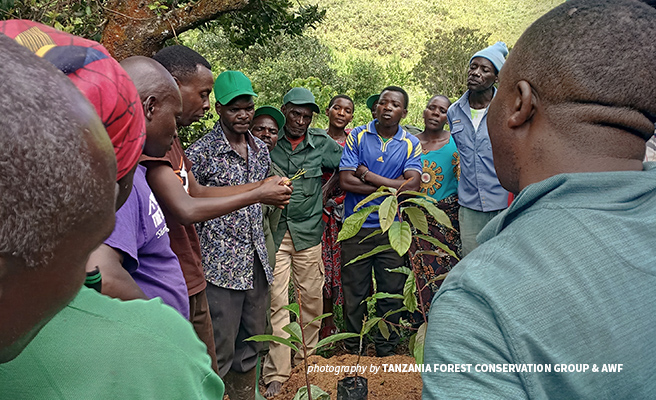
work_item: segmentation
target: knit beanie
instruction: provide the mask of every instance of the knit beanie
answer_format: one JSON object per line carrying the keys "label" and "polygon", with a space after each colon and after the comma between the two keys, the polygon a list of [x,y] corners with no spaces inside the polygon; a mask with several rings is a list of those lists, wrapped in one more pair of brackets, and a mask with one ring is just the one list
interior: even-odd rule
{"label": "knit beanie", "polygon": [[506,44],[500,41],[478,52],[472,56],[469,62],[470,63],[474,58],[479,57],[485,58],[493,64],[496,69],[497,75],[505,62],[505,58],[508,54],[508,50]]}

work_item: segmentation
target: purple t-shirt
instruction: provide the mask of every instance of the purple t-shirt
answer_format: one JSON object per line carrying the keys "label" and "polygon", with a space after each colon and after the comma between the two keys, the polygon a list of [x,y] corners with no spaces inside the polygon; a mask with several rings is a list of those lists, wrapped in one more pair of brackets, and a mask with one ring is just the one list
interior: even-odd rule
{"label": "purple t-shirt", "polygon": [[126,202],[116,213],[116,224],[111,236],[104,242],[109,246],[122,252],[124,257],[123,266],[130,274],[138,285],[149,298],[160,297],[164,303],[174,308],[187,319],[189,318],[189,302],[186,284],[177,258],[171,249],[166,222],[162,211],[147,183],[145,175],[146,168],[140,165],[135,172],[132,191]]}

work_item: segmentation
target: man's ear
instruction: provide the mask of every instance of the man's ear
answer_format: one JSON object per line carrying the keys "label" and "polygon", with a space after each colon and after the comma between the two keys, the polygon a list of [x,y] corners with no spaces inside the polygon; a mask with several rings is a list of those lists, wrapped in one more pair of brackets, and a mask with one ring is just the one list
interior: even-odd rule
{"label": "man's ear", "polygon": [[153,96],[148,96],[143,102],[143,108],[144,114],[147,120],[151,121],[153,118],[153,114],[155,113],[155,109],[157,106],[157,99]]}
{"label": "man's ear", "polygon": [[220,117],[221,115],[221,107],[222,107],[220,103],[217,101],[215,104],[215,110],[218,116]]}
{"label": "man's ear", "polygon": [[408,111],[407,109],[404,109],[401,117],[401,120],[405,118],[406,118]]}
{"label": "man's ear", "polygon": [[508,128],[516,128],[531,120],[535,112],[536,103],[537,99],[534,95],[531,85],[527,82],[522,80],[517,83],[513,92],[514,99],[510,115],[508,119]]}

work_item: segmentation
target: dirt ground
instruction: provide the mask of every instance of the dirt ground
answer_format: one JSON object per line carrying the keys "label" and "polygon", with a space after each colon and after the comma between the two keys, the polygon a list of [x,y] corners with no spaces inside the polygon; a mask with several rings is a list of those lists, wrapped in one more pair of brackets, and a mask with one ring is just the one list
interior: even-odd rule
{"label": "dirt ground", "polygon": [[[359,376],[363,376],[368,379],[368,400],[420,400],[422,388],[421,374],[417,372],[384,372],[383,364],[414,364],[414,358],[406,355],[397,355],[383,358],[373,357],[360,357],[360,371]],[[310,383],[319,387],[328,393],[332,400],[337,398],[337,381],[354,374],[341,372],[337,375],[333,372],[309,372]],[[341,366],[356,366],[357,355],[345,354],[337,355],[327,359],[316,355],[308,357],[308,365],[311,371],[317,367],[326,369]],[[305,377],[302,370],[303,365],[298,365],[292,372],[290,379],[283,385],[281,393],[272,399],[277,400],[292,400],[300,386],[306,386]],[[377,373],[373,373],[371,369],[372,365],[380,368]],[[362,369],[366,370],[362,374]]]}

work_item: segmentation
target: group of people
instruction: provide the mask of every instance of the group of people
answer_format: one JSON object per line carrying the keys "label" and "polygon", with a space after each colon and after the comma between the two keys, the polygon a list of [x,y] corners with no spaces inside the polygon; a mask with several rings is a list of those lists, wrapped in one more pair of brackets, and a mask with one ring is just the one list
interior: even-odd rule
{"label": "group of people", "polygon": [[[453,104],[442,94],[431,97],[423,113],[424,130],[402,125],[410,98],[400,86],[389,86],[367,100],[373,121],[349,130],[355,103],[346,94],[333,97],[325,110],[330,122],[326,131],[311,127],[314,114],[322,111],[308,88],[291,88],[279,107],[254,105],[256,94],[248,77],[238,71],[223,71],[215,78],[208,60],[186,46],[169,46],[151,57],[132,56],[117,63],[101,45],[30,21],[0,21],[1,126],[0,162],[3,166],[0,247],[0,398],[208,398],[255,399],[262,345],[245,339],[268,331],[286,338],[290,279],[308,327],[303,335],[310,349],[335,330],[333,318],[316,318],[341,303],[347,332],[360,332],[372,287],[372,274],[379,292],[402,293],[406,276],[389,270],[411,264],[429,309],[424,358],[431,365],[625,364],[623,372],[539,373],[518,369],[482,373],[472,369],[457,373],[424,372],[424,398],[648,398],[653,392],[653,321],[654,252],[649,243],[655,229],[656,166],[642,162],[656,122],[655,69],[656,9],[638,0],[570,0],[529,26],[510,53],[501,41],[474,54],[469,61],[467,92]],[[355,212],[355,206],[381,186],[426,193],[451,220],[450,228],[427,216],[429,234],[447,245],[457,257],[436,252],[420,239],[412,242],[410,260],[391,249],[344,265],[388,241],[375,211],[369,215],[356,235],[341,242],[336,239],[343,220]],[[277,395],[302,355],[272,341],[260,367],[268,398]],[[212,92],[219,118],[211,131],[184,150],[176,132],[209,112]],[[399,335],[373,337],[377,356],[394,355]],[[378,317],[402,307],[401,299],[383,298],[375,302]],[[348,352],[361,352],[358,339],[346,340]],[[399,324],[400,312],[385,318]],[[444,283],[434,277],[449,272]],[[364,206],[381,204],[381,197]]]}

